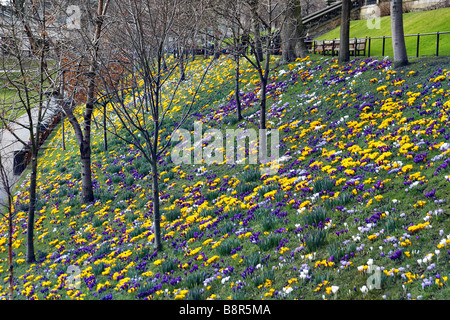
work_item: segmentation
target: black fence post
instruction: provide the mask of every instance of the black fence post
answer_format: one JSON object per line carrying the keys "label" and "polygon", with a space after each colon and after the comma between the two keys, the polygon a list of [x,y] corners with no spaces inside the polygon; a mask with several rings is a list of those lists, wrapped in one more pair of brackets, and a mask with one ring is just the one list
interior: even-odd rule
{"label": "black fence post", "polygon": [[437,32],[437,41],[436,52],[436,56],[439,56],[439,37],[440,39],[439,34],[439,32]]}
{"label": "black fence post", "polygon": [[370,57],[371,43],[371,37],[369,37],[368,40],[368,57]]}
{"label": "black fence post", "polygon": [[366,35],[365,39],[364,50],[364,57],[366,53],[365,45],[366,47],[367,43],[368,38]]}
{"label": "black fence post", "polygon": [[418,32],[417,37],[417,44],[416,53],[416,57],[419,57],[419,47],[420,39],[420,35]]}
{"label": "black fence post", "polygon": [[384,56],[385,52],[385,36],[383,36],[382,51],[382,56]]}
{"label": "black fence post", "polygon": [[335,47],[335,39],[333,39],[332,46],[332,51],[331,56],[334,57]]}

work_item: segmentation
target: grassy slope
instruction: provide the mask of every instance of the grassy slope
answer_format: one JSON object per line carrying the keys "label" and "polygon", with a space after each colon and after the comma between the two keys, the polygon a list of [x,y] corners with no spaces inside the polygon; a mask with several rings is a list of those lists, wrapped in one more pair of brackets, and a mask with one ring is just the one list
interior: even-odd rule
{"label": "grassy slope", "polygon": [[[305,62],[282,67],[289,72],[274,78],[270,93],[273,105],[268,118],[272,128],[282,126],[280,155],[291,156],[277,176],[259,180],[257,172],[238,165],[183,165],[175,168],[168,156],[161,163],[162,196],[165,215],[163,224],[164,252],[156,256],[152,251],[151,207],[149,167],[136,150],[116,140],[110,141],[111,151],[102,152],[102,130],[94,130],[93,167],[97,202],[89,206],[79,205],[80,180],[79,165],[73,132],[69,130],[66,153],[60,149],[61,128],[54,134],[41,158],[39,184],[41,198],[36,225],[38,263],[29,266],[24,263],[27,195],[25,181],[15,202],[18,210],[15,249],[16,290],[21,294],[18,299],[96,299],[100,298],[127,299],[147,298],[154,299],[194,298],[313,299],[332,298],[330,286],[339,286],[338,299],[380,299],[384,295],[397,299],[422,297],[426,299],[449,299],[448,284],[441,278],[449,275],[448,243],[443,245],[438,260],[434,250],[450,229],[448,216],[449,208],[449,166],[437,170],[449,156],[432,146],[448,141],[448,106],[449,62],[444,59],[421,59],[395,74],[388,70],[389,62],[355,61],[343,68],[330,59]],[[243,72],[246,122],[236,124],[228,95],[232,89],[231,61],[223,61],[207,80],[198,105],[204,107],[199,118],[212,128],[256,127],[258,116],[251,117],[258,109],[254,99],[255,87],[251,82],[257,76],[249,69]],[[312,244],[306,238],[317,230],[308,220],[315,206],[326,207],[326,239]],[[381,289],[362,294],[359,289],[367,283],[368,275],[357,269],[366,267],[369,259],[383,268]],[[82,284],[79,290],[70,290],[67,269],[70,264],[81,267]],[[6,275],[6,238],[1,238],[0,271]],[[351,264],[342,270],[338,257],[346,254]],[[421,229],[428,212],[431,216],[432,228]],[[430,263],[417,264],[426,254],[433,254]],[[432,284],[422,289],[423,277],[432,279]],[[334,182],[327,187],[321,184],[326,176]],[[301,270],[309,268],[307,279],[301,279]],[[399,259],[388,258],[400,249],[402,253]],[[1,282],[0,295],[7,293],[7,286]],[[405,192],[417,180],[424,182]],[[443,286],[434,283],[439,273]],[[410,225],[419,226],[417,231],[407,230]],[[422,93],[413,99],[410,92]],[[434,269],[426,270],[431,262],[435,264]],[[445,74],[439,81],[428,81]],[[397,143],[407,148],[404,154]],[[394,84],[400,77],[406,81]],[[1,235],[7,228],[2,224]],[[295,180],[303,175],[305,181]],[[435,195],[428,195],[435,188]],[[178,97],[182,101],[185,92]]]}
{"label": "grassy slope", "polygon": [[[403,15],[404,23],[404,31],[405,35],[421,33],[428,33],[450,31],[450,7],[436,10],[406,13]],[[370,29],[370,25],[368,20],[361,20],[351,21],[350,30],[350,37],[355,38],[391,36],[391,29],[390,16],[381,17],[380,25],[380,29]],[[436,51],[436,36],[422,36],[420,39],[420,55],[435,55]],[[440,55],[450,55],[450,34],[445,34],[440,36]],[[405,37],[408,55],[410,56],[416,56],[417,37]],[[371,43],[371,55],[376,56],[381,56],[382,50],[382,39],[374,39]],[[338,39],[340,36],[340,27],[339,27],[318,38],[318,40],[327,40]],[[385,55],[392,56],[392,46],[391,39],[386,39]]]}

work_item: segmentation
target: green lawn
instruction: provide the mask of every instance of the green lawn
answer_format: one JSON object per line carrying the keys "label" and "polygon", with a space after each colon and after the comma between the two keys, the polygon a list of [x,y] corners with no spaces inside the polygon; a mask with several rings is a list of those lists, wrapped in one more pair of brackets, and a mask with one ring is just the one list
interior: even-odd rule
{"label": "green lawn", "polygon": [[[419,12],[405,13],[403,17],[404,21],[404,29],[405,35],[416,35],[419,33],[429,33],[450,31],[450,8],[444,8],[442,9]],[[391,27],[390,16],[386,16],[381,18],[379,29],[369,28],[373,25],[370,20],[363,20],[351,21],[350,30],[350,37],[355,38],[391,36]],[[422,36],[420,39],[420,55],[436,55],[437,36]],[[450,34],[440,35],[439,55],[450,55]],[[416,56],[417,36],[405,38],[407,50],[409,56]],[[371,39],[371,56],[382,56],[382,39]],[[327,40],[338,39],[340,36],[340,27],[339,27],[316,39],[318,40]],[[385,55],[388,56],[392,55],[392,43],[389,37],[385,43],[386,47]]]}

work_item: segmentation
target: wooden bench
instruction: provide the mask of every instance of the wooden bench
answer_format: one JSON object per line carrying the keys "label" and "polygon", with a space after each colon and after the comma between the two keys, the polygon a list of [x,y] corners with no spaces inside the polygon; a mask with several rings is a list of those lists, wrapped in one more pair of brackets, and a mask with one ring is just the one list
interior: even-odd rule
{"label": "wooden bench", "polygon": [[365,56],[366,52],[366,50],[367,38],[352,38],[354,39],[350,39],[350,54],[356,56],[360,55]]}
{"label": "wooden bench", "polygon": [[[313,53],[316,53],[324,55],[329,55],[334,56],[339,54],[340,46],[340,39],[335,39],[333,40],[314,40]],[[366,48],[367,40],[366,38],[362,38],[358,39],[354,38],[349,40],[349,51],[351,56],[355,56],[360,55],[365,56],[366,52]]]}

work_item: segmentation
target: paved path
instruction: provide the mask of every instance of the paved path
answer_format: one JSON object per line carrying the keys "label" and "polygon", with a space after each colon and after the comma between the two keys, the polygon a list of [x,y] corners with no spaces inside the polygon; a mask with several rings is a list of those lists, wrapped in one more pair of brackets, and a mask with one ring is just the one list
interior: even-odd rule
{"label": "paved path", "polygon": [[[15,185],[21,176],[19,175],[14,175],[13,169],[14,159],[14,152],[22,149],[23,145],[8,129],[0,129],[0,155],[8,176],[9,181],[11,185]],[[25,114],[17,119],[16,123],[11,123],[9,126],[16,135],[23,141],[28,142],[30,137],[29,128],[30,123],[28,115]],[[58,106],[52,97],[49,107],[50,112],[47,112],[44,118],[44,122],[53,114],[52,110],[56,110]],[[0,207],[6,200],[6,194],[3,186],[0,181]],[[36,126],[38,114],[38,109],[36,108],[31,111],[34,126]]]}

